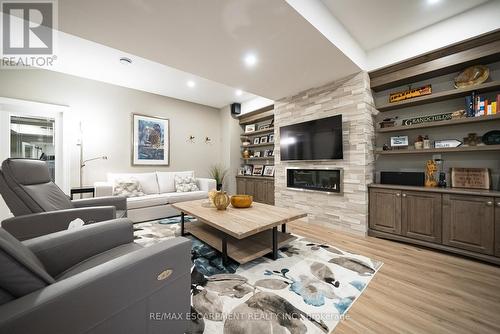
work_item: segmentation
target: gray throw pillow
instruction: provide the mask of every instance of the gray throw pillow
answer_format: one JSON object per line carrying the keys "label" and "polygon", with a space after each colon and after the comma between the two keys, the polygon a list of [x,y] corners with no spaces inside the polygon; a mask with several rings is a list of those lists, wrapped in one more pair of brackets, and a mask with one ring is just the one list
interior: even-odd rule
{"label": "gray throw pillow", "polygon": [[37,290],[44,288],[46,286],[55,282],[53,278],[48,274],[42,264],[34,254],[24,245],[3,229],[0,227],[0,289],[16,298],[18,298]]}

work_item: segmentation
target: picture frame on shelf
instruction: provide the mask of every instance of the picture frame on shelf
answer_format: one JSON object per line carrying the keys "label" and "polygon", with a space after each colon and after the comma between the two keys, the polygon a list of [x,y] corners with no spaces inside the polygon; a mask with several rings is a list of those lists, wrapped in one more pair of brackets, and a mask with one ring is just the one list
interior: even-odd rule
{"label": "picture frame on shelf", "polygon": [[267,157],[273,157],[274,155],[274,149],[273,149],[269,150],[269,151],[267,155]]}
{"label": "picture frame on shelf", "polygon": [[256,125],[254,124],[249,124],[245,126],[245,133],[249,133],[257,131],[256,130]]}
{"label": "picture frame on shelf", "polygon": [[268,142],[270,143],[274,143],[274,134],[270,134],[268,137]]}
{"label": "picture frame on shelf", "polygon": [[273,177],[275,172],[275,166],[271,165],[266,165],[264,168],[263,172],[263,176],[269,177]]}
{"label": "picture frame on shelf", "polygon": [[270,150],[264,150],[263,155],[263,157],[268,157],[269,155]]}
{"label": "picture frame on shelf", "polygon": [[253,172],[253,166],[251,165],[244,165],[243,167],[244,171],[244,175],[247,176],[251,176]]}
{"label": "picture frame on shelf", "polygon": [[263,136],[261,137],[260,138],[260,143],[263,144],[267,143],[268,141],[268,136]]}
{"label": "picture frame on shelf", "polygon": [[261,152],[260,151],[256,151],[255,153],[254,151],[254,158],[260,158],[261,156]]}
{"label": "picture frame on shelf", "polygon": [[264,167],[264,165],[255,165],[254,164],[253,169],[252,175],[255,176],[262,176],[263,171]]}
{"label": "picture frame on shelf", "polygon": [[270,127],[270,125],[268,124],[263,124],[258,126],[258,130],[262,130],[269,129]]}
{"label": "picture frame on shelf", "polygon": [[261,138],[257,137],[253,139],[253,144],[256,145],[260,144],[260,139]]}
{"label": "picture frame on shelf", "polygon": [[244,176],[245,174],[245,169],[244,167],[240,167],[239,169],[238,167],[237,175],[240,176]]}

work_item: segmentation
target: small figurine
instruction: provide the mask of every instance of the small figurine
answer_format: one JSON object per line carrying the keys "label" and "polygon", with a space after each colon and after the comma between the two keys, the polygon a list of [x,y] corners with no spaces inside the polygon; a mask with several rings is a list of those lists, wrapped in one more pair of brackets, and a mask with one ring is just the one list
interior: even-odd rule
{"label": "small figurine", "polygon": [[417,149],[423,149],[423,144],[424,146],[423,142],[424,140],[422,136],[420,135],[419,134],[414,144],[416,150]]}
{"label": "small figurine", "polygon": [[438,183],[435,179],[434,173],[437,171],[437,165],[435,161],[433,160],[428,160],[426,164],[425,182],[425,186],[428,187],[436,187]]}

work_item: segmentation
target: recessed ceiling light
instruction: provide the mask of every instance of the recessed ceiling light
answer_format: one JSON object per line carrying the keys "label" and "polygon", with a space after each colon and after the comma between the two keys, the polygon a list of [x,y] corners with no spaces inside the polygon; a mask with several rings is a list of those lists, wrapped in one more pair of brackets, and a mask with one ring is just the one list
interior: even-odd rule
{"label": "recessed ceiling light", "polygon": [[128,65],[132,64],[132,60],[129,58],[125,57],[121,57],[120,59],[120,63],[124,65]]}
{"label": "recessed ceiling light", "polygon": [[431,5],[439,3],[441,0],[427,0],[427,3]]}
{"label": "recessed ceiling light", "polygon": [[235,91],[235,95],[237,96],[241,96],[243,93],[244,92],[240,89],[238,89]]}
{"label": "recessed ceiling light", "polygon": [[250,67],[254,66],[257,62],[257,56],[253,53],[249,53],[245,55],[244,60],[245,64],[249,67]]}
{"label": "recessed ceiling light", "polygon": [[194,81],[190,80],[188,81],[187,82],[187,86],[191,88],[195,87],[195,85],[196,85]]}

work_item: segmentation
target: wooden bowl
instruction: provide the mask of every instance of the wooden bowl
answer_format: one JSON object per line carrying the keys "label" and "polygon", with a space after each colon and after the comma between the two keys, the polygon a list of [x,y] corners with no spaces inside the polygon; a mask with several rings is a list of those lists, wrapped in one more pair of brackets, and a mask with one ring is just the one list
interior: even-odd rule
{"label": "wooden bowl", "polygon": [[235,195],[231,197],[231,205],[235,208],[248,208],[252,205],[253,199],[253,197],[249,195]]}

